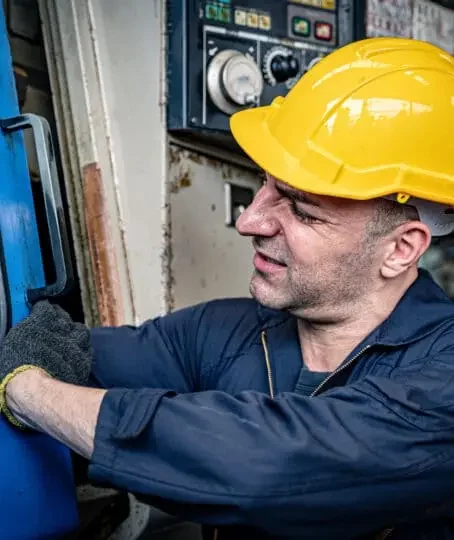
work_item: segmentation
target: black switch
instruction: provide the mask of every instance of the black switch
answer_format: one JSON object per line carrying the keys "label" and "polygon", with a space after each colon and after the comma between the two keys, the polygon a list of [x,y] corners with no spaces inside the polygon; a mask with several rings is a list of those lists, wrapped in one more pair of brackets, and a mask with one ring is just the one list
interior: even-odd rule
{"label": "black switch", "polygon": [[292,55],[286,56],[279,54],[272,59],[270,67],[272,74],[277,82],[281,83],[286,81],[298,75],[300,67],[297,59]]}

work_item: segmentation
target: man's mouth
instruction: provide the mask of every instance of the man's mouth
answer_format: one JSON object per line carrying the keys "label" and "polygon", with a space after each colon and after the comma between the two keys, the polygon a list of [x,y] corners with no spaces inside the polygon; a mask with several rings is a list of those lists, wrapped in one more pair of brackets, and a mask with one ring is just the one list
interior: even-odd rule
{"label": "man's mouth", "polygon": [[270,272],[279,270],[286,267],[286,264],[263,253],[258,251],[257,250],[254,259],[254,265],[257,270],[264,272]]}
{"label": "man's mouth", "polygon": [[284,266],[286,265],[282,262],[278,260],[264,254],[260,252],[258,252],[263,259],[270,263],[282,266]]}

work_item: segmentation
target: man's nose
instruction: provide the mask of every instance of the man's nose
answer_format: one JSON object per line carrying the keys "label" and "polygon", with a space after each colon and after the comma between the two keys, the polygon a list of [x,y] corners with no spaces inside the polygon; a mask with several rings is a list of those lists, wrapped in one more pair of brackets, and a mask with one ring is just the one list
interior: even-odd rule
{"label": "man's nose", "polygon": [[270,237],[275,235],[279,232],[280,228],[279,222],[273,210],[274,207],[272,199],[272,195],[268,192],[266,185],[258,191],[249,207],[246,208],[236,221],[236,228],[240,234],[246,236],[261,236]]}

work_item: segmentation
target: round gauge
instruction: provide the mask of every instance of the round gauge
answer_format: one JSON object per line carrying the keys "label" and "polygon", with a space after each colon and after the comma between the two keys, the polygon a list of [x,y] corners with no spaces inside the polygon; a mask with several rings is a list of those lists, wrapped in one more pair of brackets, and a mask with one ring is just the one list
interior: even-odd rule
{"label": "round gauge", "polygon": [[224,50],[216,55],[210,63],[207,74],[207,80],[208,92],[214,104],[223,112],[230,115],[243,108],[257,105],[263,90],[263,78],[259,68],[254,60],[239,51],[231,50]]}

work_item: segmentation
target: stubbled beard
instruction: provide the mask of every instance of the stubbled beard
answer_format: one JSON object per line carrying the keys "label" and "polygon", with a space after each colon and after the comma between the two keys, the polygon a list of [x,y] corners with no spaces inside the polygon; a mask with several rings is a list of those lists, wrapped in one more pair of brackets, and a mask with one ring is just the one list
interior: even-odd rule
{"label": "stubbled beard", "polygon": [[361,301],[367,291],[372,274],[372,249],[365,243],[361,247],[340,256],[328,266],[323,262],[317,267],[300,266],[295,268],[290,264],[287,268],[287,277],[278,284],[274,285],[272,281],[267,279],[266,275],[256,270],[252,278],[250,290],[252,295],[261,303],[267,307],[300,313],[323,308],[336,311],[343,306]]}

